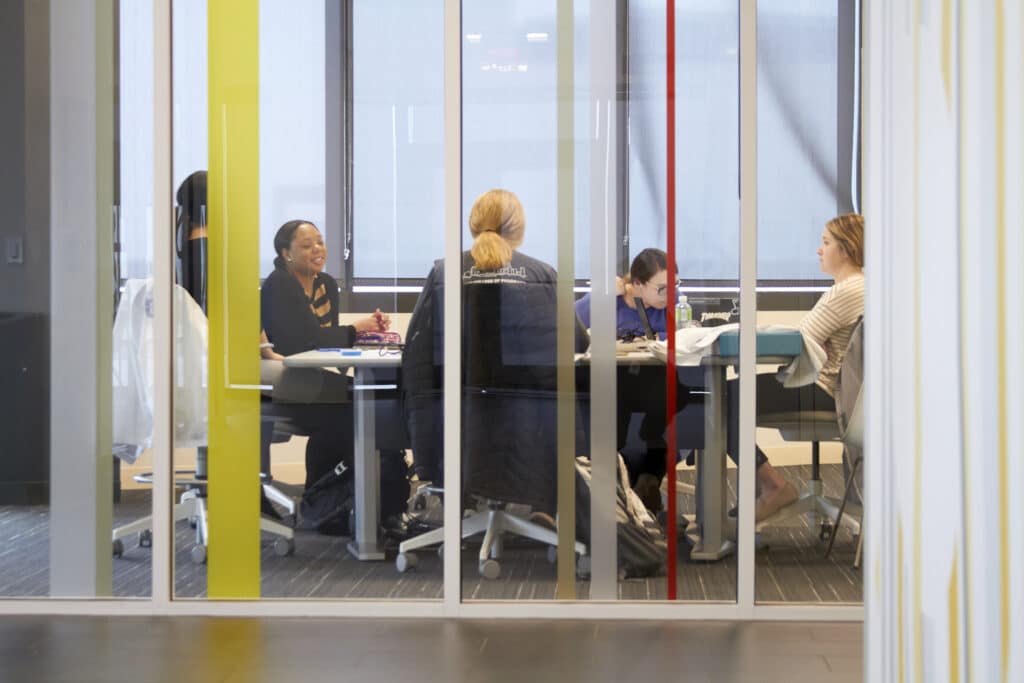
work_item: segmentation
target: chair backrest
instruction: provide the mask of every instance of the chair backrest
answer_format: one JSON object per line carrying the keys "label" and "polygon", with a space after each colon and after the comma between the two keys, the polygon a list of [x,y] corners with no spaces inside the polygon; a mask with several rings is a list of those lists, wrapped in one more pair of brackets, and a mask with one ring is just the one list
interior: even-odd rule
{"label": "chair backrest", "polygon": [[864,366],[864,328],[863,315],[856,323],[852,332],[840,370],[835,394],[837,418],[842,442],[860,449],[863,449],[863,409],[862,405]]}
{"label": "chair backrest", "polygon": [[498,274],[471,274],[463,278],[463,413],[462,418],[464,491],[493,499],[549,507],[556,501],[557,441],[557,316],[554,269],[517,253],[510,269],[511,277]]}
{"label": "chair backrest", "polygon": [[[113,331],[113,443],[147,447],[151,444],[153,427],[154,335],[153,280],[127,280],[116,314]],[[173,339],[175,359],[173,380],[175,445],[181,447],[205,445],[207,440],[207,320],[200,307],[181,286],[175,284],[173,294]]]}

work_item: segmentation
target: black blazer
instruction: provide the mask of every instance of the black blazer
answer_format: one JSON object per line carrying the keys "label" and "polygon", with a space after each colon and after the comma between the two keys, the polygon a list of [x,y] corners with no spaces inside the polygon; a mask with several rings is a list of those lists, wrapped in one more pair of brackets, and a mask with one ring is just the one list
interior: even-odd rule
{"label": "black blazer", "polygon": [[339,293],[336,280],[327,273],[319,273],[313,284],[314,293],[322,285],[331,304],[331,312],[326,327],[321,326],[321,322],[310,308],[310,301],[297,279],[284,268],[276,268],[265,280],[261,292],[261,324],[276,352],[285,355],[327,347],[351,347],[356,339],[355,327],[338,325]]}

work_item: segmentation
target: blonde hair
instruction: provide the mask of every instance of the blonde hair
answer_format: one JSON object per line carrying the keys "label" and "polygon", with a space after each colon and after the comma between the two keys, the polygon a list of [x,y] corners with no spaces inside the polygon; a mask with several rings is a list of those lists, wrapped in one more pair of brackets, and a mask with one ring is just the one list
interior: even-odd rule
{"label": "blonde hair", "polygon": [[482,271],[494,271],[510,263],[513,250],[522,244],[525,225],[525,218],[523,208],[517,196],[508,190],[493,189],[482,194],[475,201],[469,216],[469,226],[474,242],[470,252],[478,269]]}
{"label": "blonde hair", "polygon": [[864,265],[864,220],[862,215],[852,213],[835,217],[827,222],[826,227],[829,232],[854,265],[862,269]]}

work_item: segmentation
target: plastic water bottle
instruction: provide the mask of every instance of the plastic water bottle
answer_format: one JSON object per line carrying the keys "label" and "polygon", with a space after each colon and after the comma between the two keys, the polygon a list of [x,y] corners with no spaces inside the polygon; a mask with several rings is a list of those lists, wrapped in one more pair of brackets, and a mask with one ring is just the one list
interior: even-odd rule
{"label": "plastic water bottle", "polygon": [[676,311],[676,329],[679,329],[691,326],[693,315],[692,308],[688,302],[686,295],[680,293],[677,298]]}

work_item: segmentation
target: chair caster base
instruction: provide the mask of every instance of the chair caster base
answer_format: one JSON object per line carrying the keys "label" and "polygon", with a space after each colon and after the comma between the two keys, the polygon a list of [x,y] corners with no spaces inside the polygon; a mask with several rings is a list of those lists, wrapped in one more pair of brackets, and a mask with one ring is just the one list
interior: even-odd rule
{"label": "chair caster base", "polygon": [[294,554],[295,546],[294,539],[279,537],[273,541],[273,550],[275,555],[281,557],[289,556]]}
{"label": "chair caster base", "polygon": [[501,571],[500,563],[493,559],[488,559],[479,563],[479,572],[480,576],[486,579],[491,580],[497,579],[500,575]]}
{"label": "chair caster base", "polygon": [[411,552],[406,553],[399,553],[396,558],[395,562],[396,568],[399,573],[404,573],[410,569],[414,568],[418,563],[418,559],[417,555]]}

